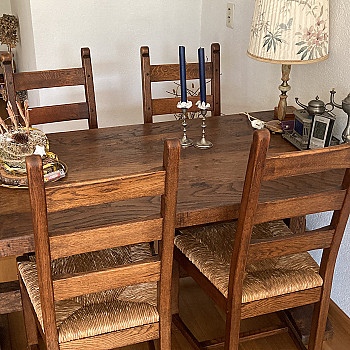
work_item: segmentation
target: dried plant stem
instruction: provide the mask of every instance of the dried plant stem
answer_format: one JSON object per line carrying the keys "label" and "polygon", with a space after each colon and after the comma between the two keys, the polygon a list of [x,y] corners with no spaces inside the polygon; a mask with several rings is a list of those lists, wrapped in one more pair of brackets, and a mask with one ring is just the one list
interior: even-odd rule
{"label": "dried plant stem", "polygon": [[28,135],[29,133],[30,120],[29,113],[29,107],[28,100],[25,100],[24,103],[24,107],[25,111],[24,115],[25,119],[24,117],[25,124],[27,131]]}
{"label": "dried plant stem", "polygon": [[12,105],[10,102],[11,101],[8,101],[7,105],[7,109],[6,107],[9,116],[14,126],[15,130],[18,130],[18,124],[15,114],[13,110]]}
{"label": "dried plant stem", "polygon": [[1,133],[3,133],[3,129],[6,131],[4,132],[8,132],[8,128],[7,126],[1,117],[0,116],[0,121],[1,129],[0,127]]}
{"label": "dried plant stem", "polygon": [[16,103],[16,104],[20,115],[24,122],[25,122],[25,115],[21,105],[17,100]]}

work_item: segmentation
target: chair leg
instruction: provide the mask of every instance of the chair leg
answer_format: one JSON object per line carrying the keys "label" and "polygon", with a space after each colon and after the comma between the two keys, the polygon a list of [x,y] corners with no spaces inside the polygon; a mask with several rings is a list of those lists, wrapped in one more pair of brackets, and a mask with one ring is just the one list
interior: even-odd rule
{"label": "chair leg", "polygon": [[324,338],[324,334],[326,326],[330,300],[330,296],[323,296],[319,302],[315,304],[314,309],[312,320],[309,343],[308,348],[310,350],[321,350]]}
{"label": "chair leg", "polygon": [[39,349],[38,330],[36,324],[36,320],[32,310],[31,302],[28,295],[21,277],[19,275],[19,282],[22,301],[23,310],[25,327],[26,335],[27,339],[28,347],[31,350]]}
{"label": "chair leg", "polygon": [[199,342],[192,333],[187,327],[180,317],[179,314],[175,314],[172,319],[173,323],[175,326],[182,334],[193,349],[198,350],[202,350],[201,344]]}
{"label": "chair leg", "polygon": [[172,314],[178,314],[179,312],[179,289],[180,273],[180,269],[179,264],[175,259],[173,263],[172,282],[171,294],[172,304],[171,303],[172,310]]}
{"label": "chair leg", "polygon": [[172,321],[172,317],[171,313],[168,317],[168,315],[160,319],[160,334],[159,345],[160,350],[170,350],[171,348],[171,329]]}
{"label": "chair leg", "polygon": [[239,348],[240,332],[240,327],[241,311],[240,306],[242,305],[236,305],[236,309],[235,307],[232,311],[232,308],[229,308],[229,312],[226,317],[225,341],[224,349],[227,350],[238,350]]}

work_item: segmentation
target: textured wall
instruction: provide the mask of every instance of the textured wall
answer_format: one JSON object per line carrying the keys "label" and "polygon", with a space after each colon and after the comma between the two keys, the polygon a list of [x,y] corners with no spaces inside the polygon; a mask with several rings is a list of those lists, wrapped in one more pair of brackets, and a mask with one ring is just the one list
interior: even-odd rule
{"label": "textured wall", "polygon": [[[139,48],[143,45],[151,46],[151,62],[178,62],[178,46],[183,43],[188,49],[187,56],[188,60],[194,59],[199,42],[200,14],[200,0],[189,1],[183,0],[174,1],[168,0],[138,0],[131,2],[127,0],[112,1],[104,0],[74,0],[51,1],[30,0],[30,8],[34,48],[29,47],[21,53],[21,61],[25,60],[25,51],[30,55],[35,48],[35,70],[76,66],[80,64],[80,48],[84,46],[90,47],[92,59],[99,125],[103,127],[125,124],[141,123],[142,119],[142,105]],[[81,99],[83,93],[81,89],[69,90],[55,89],[47,92],[40,92],[40,102],[44,104],[68,102]],[[20,20],[27,22],[26,15],[22,14]],[[11,0],[17,2],[28,3],[28,0]],[[166,88],[162,87],[160,92],[165,93]],[[192,52],[188,48],[196,48]],[[45,132],[50,129],[45,126]]]}
{"label": "textured wall", "polygon": [[227,28],[225,24],[227,0],[203,0],[201,27],[201,44],[206,46],[213,42],[219,42],[221,46],[222,96],[222,105],[223,113],[228,113],[246,111],[252,111],[272,109],[278,102],[278,86],[280,83],[280,67],[277,65],[261,63],[248,58],[246,54],[249,41],[251,19],[253,14],[254,0],[237,1],[231,1],[235,4],[234,23],[234,29]]}

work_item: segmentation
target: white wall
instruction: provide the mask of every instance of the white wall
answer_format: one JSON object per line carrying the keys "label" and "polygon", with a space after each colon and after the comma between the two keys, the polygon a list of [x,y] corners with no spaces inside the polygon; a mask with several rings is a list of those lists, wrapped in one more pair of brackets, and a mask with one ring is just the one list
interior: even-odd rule
{"label": "white wall", "polygon": [[[80,65],[80,47],[87,46],[91,48],[99,123],[101,127],[142,122],[142,109],[139,46],[150,45],[152,63],[178,62],[178,45],[183,44],[187,47],[187,61],[194,61],[199,44],[205,47],[208,57],[211,42],[221,43],[222,97],[222,108],[224,113],[272,109],[278,102],[281,66],[254,61],[246,56],[254,0],[231,0],[235,5],[234,30],[225,27],[226,0],[150,0],[144,1],[70,0],[11,0],[13,14],[19,15],[21,43],[16,50],[19,70],[65,67]],[[289,104],[293,104],[295,96],[299,96],[304,103],[318,95],[324,100],[328,100],[328,92],[332,87],[336,87],[338,103],[350,92],[349,38],[350,34],[350,0],[332,0],[330,9],[331,27],[331,37],[330,58],[326,61],[309,65],[292,67],[290,84]],[[345,289],[350,283],[350,273],[346,272],[350,254],[350,232],[346,231],[336,269],[332,297],[350,317],[350,293]],[[57,90],[52,93],[39,94],[42,103],[70,102],[72,96]],[[327,219],[327,215],[308,218],[308,227],[313,227]],[[337,130],[342,131],[345,115],[337,111],[340,121]],[[76,91],[73,99],[79,99],[83,92]],[[165,88],[159,88],[159,92],[165,94]]]}
{"label": "white wall", "polygon": [[[0,17],[4,14],[11,14],[11,7],[10,0],[1,0],[0,3]],[[7,51],[7,46],[5,45],[0,45],[0,51]]]}
{"label": "white wall", "polygon": [[[14,51],[16,65],[17,71],[28,71],[37,69],[36,62],[36,47],[34,43],[33,29],[32,26],[31,4],[30,0],[11,0],[12,11],[19,19],[19,41]],[[34,106],[40,105],[40,100],[38,91],[30,91],[29,94],[30,103]]]}
{"label": "white wall", "polygon": [[31,11],[30,0],[11,0],[12,11],[19,19],[19,42],[14,50],[15,54],[16,64],[17,70],[20,71],[36,70],[36,48],[34,44],[34,39],[32,25],[32,20]]}
{"label": "white wall", "polygon": [[[200,18],[200,0],[189,1],[181,0],[176,1],[168,0],[138,0],[131,2],[127,0],[112,1],[106,0],[71,0],[53,1],[30,0],[30,8],[36,61],[32,68],[40,70],[69,67],[80,65],[80,48],[86,46],[90,47],[92,59],[99,126],[103,127],[142,122],[141,80],[139,50],[141,45],[149,45],[152,63],[166,62],[178,62],[178,46],[182,44],[188,47],[197,48],[199,44]],[[40,102],[44,104],[66,102],[73,99],[71,93],[57,89],[52,92],[40,93]],[[22,53],[21,63],[24,67],[25,52],[29,54],[34,50],[28,46]],[[75,89],[73,100],[81,100],[83,91]],[[195,59],[196,50],[187,52],[187,60]],[[17,7],[21,22],[26,16]],[[27,3],[29,0],[11,0],[20,3]]]}
{"label": "white wall", "polygon": [[201,36],[200,41],[202,45],[206,47],[213,42],[219,42],[221,46],[222,98],[222,110],[225,114],[244,111],[271,110],[278,102],[278,97],[279,93],[278,86],[280,83],[280,72],[281,68],[277,65],[269,64],[263,64],[248,58],[246,54],[249,41],[250,30],[250,26],[254,5],[254,0],[237,1],[232,1],[235,7],[234,14],[234,29],[227,28],[225,23],[226,19],[226,0],[203,0],[203,8],[201,26]]}

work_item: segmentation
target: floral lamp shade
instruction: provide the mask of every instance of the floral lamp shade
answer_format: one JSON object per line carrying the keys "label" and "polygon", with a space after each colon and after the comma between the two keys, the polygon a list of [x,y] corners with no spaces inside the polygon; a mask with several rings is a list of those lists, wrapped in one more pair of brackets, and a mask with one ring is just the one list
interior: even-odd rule
{"label": "floral lamp shade", "polygon": [[248,52],[248,56],[257,60],[274,63],[289,64],[297,64],[310,63],[323,60],[328,58],[329,36],[329,0],[256,0],[254,13],[252,23]]}

